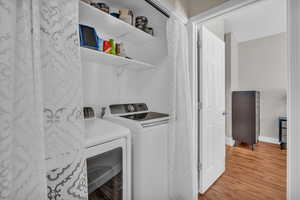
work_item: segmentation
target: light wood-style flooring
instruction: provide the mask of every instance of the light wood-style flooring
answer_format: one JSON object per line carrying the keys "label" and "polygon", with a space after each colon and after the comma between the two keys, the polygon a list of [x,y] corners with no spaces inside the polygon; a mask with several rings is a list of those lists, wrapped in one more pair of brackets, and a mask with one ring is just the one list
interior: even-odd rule
{"label": "light wood-style flooring", "polygon": [[254,152],[246,145],[241,145],[237,147],[226,147],[226,171],[204,195],[199,195],[199,200],[286,200],[286,180],[287,172],[286,168],[287,150],[280,150],[279,145],[264,143],[258,143]]}

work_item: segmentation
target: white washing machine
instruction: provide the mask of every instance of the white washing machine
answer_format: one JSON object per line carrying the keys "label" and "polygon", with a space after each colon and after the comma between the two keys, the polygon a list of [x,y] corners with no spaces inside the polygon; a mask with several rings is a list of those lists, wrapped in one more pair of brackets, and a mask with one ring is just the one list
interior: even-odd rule
{"label": "white washing machine", "polygon": [[138,104],[126,104],[110,105],[107,110],[105,117],[108,120],[125,126],[131,130],[132,136],[132,149],[133,155],[132,159],[133,163],[132,168],[133,166],[133,200],[168,200],[168,178],[167,174],[168,157],[167,159],[168,129],[169,115],[161,113],[153,112],[149,112],[147,105],[143,103]]}

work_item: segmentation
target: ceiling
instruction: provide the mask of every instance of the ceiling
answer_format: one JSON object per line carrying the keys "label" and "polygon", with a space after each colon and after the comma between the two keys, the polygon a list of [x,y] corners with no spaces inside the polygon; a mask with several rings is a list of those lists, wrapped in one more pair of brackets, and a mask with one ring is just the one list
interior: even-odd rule
{"label": "ceiling", "polygon": [[179,0],[182,2],[186,2],[188,12],[187,10],[189,17],[192,17],[201,13],[202,12],[206,11],[212,8],[220,5],[229,0]]}
{"label": "ceiling", "polygon": [[276,34],[286,32],[287,28],[287,0],[263,0],[263,1],[253,4],[244,8],[239,9],[224,16],[225,24],[225,31],[226,33],[230,32],[234,34],[238,42],[243,42]]}

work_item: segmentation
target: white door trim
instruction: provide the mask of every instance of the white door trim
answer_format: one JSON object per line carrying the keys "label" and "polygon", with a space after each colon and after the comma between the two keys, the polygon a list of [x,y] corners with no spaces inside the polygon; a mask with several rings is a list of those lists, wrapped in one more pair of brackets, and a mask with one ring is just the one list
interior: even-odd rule
{"label": "white door trim", "polygon": [[232,137],[226,137],[226,145],[230,146],[234,146],[235,141],[234,141]]}
{"label": "white door trim", "polygon": [[261,142],[264,142],[274,144],[280,144],[279,141],[279,139],[278,138],[268,137],[263,136],[259,136],[258,140]]}
{"label": "white door trim", "polygon": [[[288,187],[287,195],[289,200],[293,200],[293,197],[300,197],[300,191],[297,191],[297,184],[300,184],[300,174],[295,166],[300,167],[300,160],[297,156],[297,145],[300,141],[300,135],[295,134],[300,131],[300,123],[293,123],[293,121],[300,121],[300,109],[296,110],[300,105],[300,104],[296,102],[300,102],[300,79],[295,77],[300,77],[300,70],[296,69],[300,67],[300,49],[300,40],[297,40],[297,35],[300,30],[300,16],[298,10],[300,10],[300,0],[287,0],[288,2],[288,56],[289,63],[288,64],[289,83],[288,88],[288,115],[289,119],[288,140],[288,176],[287,181]],[[209,10],[191,18],[187,26],[189,33],[189,44],[190,66],[192,87],[192,92],[193,120],[193,130],[195,137],[198,137],[198,111],[197,109],[198,105],[197,98],[198,94],[197,87],[198,80],[197,41],[197,32],[204,22],[235,10],[264,0],[231,0],[215,8]]]}
{"label": "white door trim", "polygon": [[300,0],[288,0],[288,65],[288,83],[288,145],[287,143],[288,149],[288,192],[287,192],[289,200],[300,199],[300,192],[299,188],[300,182],[300,172],[299,174],[300,162],[299,153],[300,149],[299,145],[300,139],[300,135],[298,134],[300,129],[300,122],[299,124],[300,117],[300,103],[299,105],[300,97],[300,67],[300,41],[299,37],[300,25],[300,17],[299,13],[300,5]]}

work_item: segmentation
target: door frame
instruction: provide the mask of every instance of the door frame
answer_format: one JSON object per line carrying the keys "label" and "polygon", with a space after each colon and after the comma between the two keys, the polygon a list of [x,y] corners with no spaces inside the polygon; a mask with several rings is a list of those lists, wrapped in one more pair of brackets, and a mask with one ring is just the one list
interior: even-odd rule
{"label": "door frame", "polygon": [[[300,40],[297,40],[297,32],[300,28],[300,17],[297,13],[297,9],[300,9],[300,3],[295,0],[287,0],[288,4],[287,9],[288,21],[287,25],[288,55],[288,86],[287,113],[289,118],[288,140],[288,149],[287,170],[288,174],[287,179],[287,199],[291,200],[299,194],[296,188],[298,182],[300,185],[300,180],[295,180],[300,177],[300,173],[297,173],[297,167],[293,166],[294,165],[300,166],[300,158],[297,159],[297,151],[300,152],[300,147],[297,147],[297,138],[300,143],[300,137],[296,133],[300,131],[300,125],[292,122],[295,120],[300,119],[300,109],[296,110],[297,107],[300,107],[299,100],[300,102],[300,80],[297,80],[297,74],[300,78],[300,70],[297,70],[297,64],[300,64],[300,55],[297,55],[297,50],[300,51]],[[199,109],[198,100],[198,69],[199,65],[198,60],[198,31],[205,22],[207,21],[247,6],[263,1],[264,0],[231,0],[191,18],[190,19],[187,25],[189,36],[189,50],[190,72],[192,95],[192,103],[193,109],[192,114],[193,124],[192,131],[196,139],[195,144],[197,147],[199,138],[198,133],[198,107]],[[197,161],[197,168],[199,171],[199,164]],[[198,159],[199,157],[198,152],[196,152]]]}

